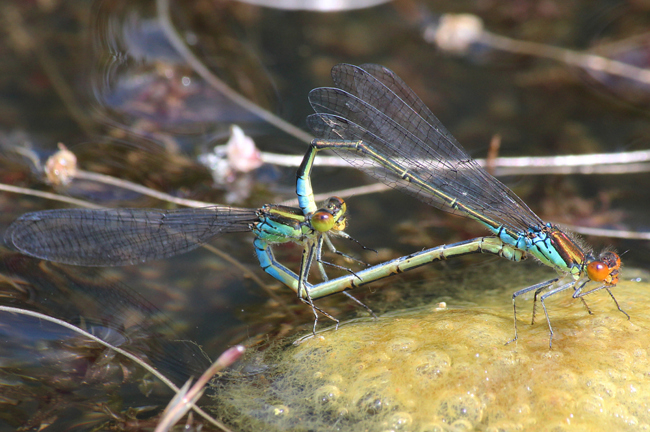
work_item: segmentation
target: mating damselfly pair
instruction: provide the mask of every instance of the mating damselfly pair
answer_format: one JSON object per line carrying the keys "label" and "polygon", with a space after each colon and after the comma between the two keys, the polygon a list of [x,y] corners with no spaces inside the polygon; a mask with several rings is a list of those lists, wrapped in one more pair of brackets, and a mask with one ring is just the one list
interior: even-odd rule
{"label": "mating damselfly pair", "polygon": [[[109,266],[132,264],[176,255],[194,249],[220,233],[252,231],[255,236],[254,247],[262,268],[269,274],[292,289],[302,301],[311,306],[317,322],[317,311],[337,320],[315,306],[312,300],[340,292],[353,288],[436,261],[474,253],[490,253],[515,261],[523,260],[529,254],[558,271],[561,276],[517,291],[513,294],[515,336],[517,340],[516,297],[534,291],[534,301],[540,300],[546,316],[552,344],[553,331],[545,300],[552,295],[571,289],[573,298],[580,298],[605,288],[623,314],[610,289],[618,283],[621,262],[617,254],[607,250],[597,258],[556,226],[544,222],[517,196],[474,161],[409,87],[391,71],[379,65],[354,66],[340,63],[331,72],[337,88],[318,88],[309,93],[309,100],[316,113],[308,117],[308,125],[316,135],[297,173],[298,208],[270,205],[255,209],[214,206],[204,208],[171,210],[143,209],[65,209],[27,213],[13,223],[5,234],[6,242],[27,254],[43,259],[74,265]],[[316,155],[321,150],[333,150],[352,164],[389,185],[442,210],[467,216],[484,224],[494,235],[429,249],[328,280],[321,254],[323,243],[335,252],[330,236],[350,238],[346,233],[346,204],[340,197],[329,198],[320,208],[315,204],[311,182],[311,173]],[[275,260],[271,245],[294,241],[304,247],[298,275]],[[324,280],[316,285],[309,282],[309,271],[315,262]]]}

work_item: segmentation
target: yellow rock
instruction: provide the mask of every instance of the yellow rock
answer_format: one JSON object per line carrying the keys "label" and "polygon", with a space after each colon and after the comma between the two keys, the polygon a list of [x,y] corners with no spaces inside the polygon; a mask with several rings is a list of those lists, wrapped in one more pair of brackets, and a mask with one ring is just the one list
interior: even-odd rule
{"label": "yellow rock", "polygon": [[[518,300],[519,341],[505,345],[513,336],[512,306],[508,294],[500,292],[501,306],[492,298],[483,302],[489,307],[438,308],[437,300],[432,306],[382,316],[378,321],[360,320],[303,340],[299,345],[263,353],[266,370],[221,386],[217,398],[222,407],[218,414],[235,427],[260,430],[441,431],[627,431],[650,430],[650,317],[647,311],[650,304],[649,284],[639,281],[622,281],[614,291],[621,306],[632,317],[630,321],[619,311],[605,290],[586,297],[593,314],[589,315],[580,301],[572,299],[569,291],[551,298],[547,303],[555,334],[550,350],[548,327],[540,306],[535,325],[530,325],[530,303]],[[281,416],[276,414],[278,407],[288,407]]]}

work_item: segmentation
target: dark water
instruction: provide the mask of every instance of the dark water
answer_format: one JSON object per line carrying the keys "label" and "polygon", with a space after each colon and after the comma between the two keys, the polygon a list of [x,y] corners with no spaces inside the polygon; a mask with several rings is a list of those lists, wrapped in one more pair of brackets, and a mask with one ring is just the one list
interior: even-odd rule
{"label": "dark water", "polygon": [[[171,4],[173,23],[202,64],[237,92],[301,129],[310,110],[306,94],[314,87],[331,85],[329,71],[335,63],[380,63],[400,74],[472,155],[485,158],[493,134],[501,135],[501,156],[542,156],[643,150],[650,140],[648,87],[606,76],[589,74],[553,62],[482,49],[462,57],[451,56],[423,41],[419,25],[441,12],[465,12],[480,15],[489,31],[515,38],[582,50],[646,33],[650,22],[650,10],[641,3],[595,2],[401,2],[345,13],[283,11],[215,0]],[[70,195],[108,207],[169,207],[167,203],[96,183],[75,181],[66,187],[48,185],[18,148],[29,149],[33,159],[46,159],[61,141],[77,154],[81,168],[129,180],[179,197],[252,207],[293,198],[295,168],[265,166],[230,183],[215,186],[210,172],[196,162],[196,155],[226,141],[231,123],[241,126],[264,152],[302,155],[307,144],[273,126],[222,94],[196,72],[170,43],[160,23],[155,1],[0,2],[6,25],[0,44],[0,105],[1,183]],[[0,303],[46,313],[100,333],[117,345],[130,347],[153,361],[178,382],[206,366],[205,354],[214,358],[235,342],[260,347],[279,337],[304,334],[311,324],[312,312],[258,269],[249,234],[232,234],[212,243],[272,286],[273,297],[235,266],[201,249],[184,256],[128,268],[87,270],[53,266],[3,251]],[[33,429],[51,423],[50,430],[141,429],[155,424],[156,411],[143,408],[166,403],[168,394],[133,365],[52,325],[0,312],[0,331],[4,347],[0,362],[0,430]],[[582,226],[647,231],[650,191],[647,173],[615,175],[567,176],[544,175],[503,178],[544,220]],[[379,258],[344,242],[340,248],[373,263],[434,245],[471,238],[485,233],[476,224],[445,215],[396,192],[348,198],[351,215],[349,233],[366,245],[380,250]],[[463,265],[484,266],[486,257],[443,264],[430,271],[404,275],[399,283],[378,283],[357,295],[379,312],[413,304],[403,280],[417,281],[412,290],[441,273],[451,281],[463,279]],[[22,212],[65,207],[62,203],[4,192],[0,197],[2,231]],[[645,268],[650,258],[649,242],[595,237],[586,240],[597,250],[609,245],[623,253],[625,266]],[[348,169],[320,168],[313,174],[316,192],[326,192],[369,182],[362,174]],[[648,66],[648,43],[642,39],[617,45],[616,57],[641,67]],[[359,309],[339,295],[317,303],[339,318],[355,317]],[[289,245],[275,248],[280,261],[296,269],[301,250]],[[432,293],[454,302],[453,288]],[[522,270],[521,286],[531,282]]]}

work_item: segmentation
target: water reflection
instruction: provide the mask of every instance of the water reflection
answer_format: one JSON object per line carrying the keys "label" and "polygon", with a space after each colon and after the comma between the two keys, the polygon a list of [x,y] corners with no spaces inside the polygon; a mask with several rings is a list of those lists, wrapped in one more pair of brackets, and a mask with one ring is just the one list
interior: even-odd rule
{"label": "water reflection", "polygon": [[[83,423],[107,421],[107,409],[119,418],[125,407],[135,407],[165,402],[169,395],[150,374],[129,360],[100,344],[62,327],[30,317],[0,312],[0,336],[4,342],[0,357],[0,384],[3,396],[0,407],[14,412],[5,419],[15,426],[24,420],[23,426],[42,421],[44,415],[62,428],[71,408],[89,413],[74,421]],[[209,359],[195,343],[179,339],[172,323],[149,302],[117,281],[108,281],[93,270],[59,266],[26,257],[3,249],[0,253],[0,304],[42,313],[71,323],[113,345],[126,350],[152,365],[179,386],[191,376],[199,376],[210,364]],[[34,403],[40,407],[34,414]],[[143,400],[142,395],[153,397]]]}
{"label": "water reflection", "polygon": [[[256,117],[230,100],[199,77],[185,62],[170,43],[156,15],[151,2],[104,2],[96,2],[95,23],[92,36],[95,40],[96,64],[91,78],[95,107],[103,119],[143,135],[165,132],[188,134],[207,134],[218,137],[224,136],[230,123],[250,123],[259,122]],[[254,82],[251,94],[258,98],[270,84],[265,78]],[[184,42],[191,46],[199,43],[200,35],[189,30],[184,33]],[[221,33],[221,37],[231,38],[226,28],[210,29]],[[231,53],[220,51],[213,54],[228,58]],[[246,48],[240,45],[242,55]]]}

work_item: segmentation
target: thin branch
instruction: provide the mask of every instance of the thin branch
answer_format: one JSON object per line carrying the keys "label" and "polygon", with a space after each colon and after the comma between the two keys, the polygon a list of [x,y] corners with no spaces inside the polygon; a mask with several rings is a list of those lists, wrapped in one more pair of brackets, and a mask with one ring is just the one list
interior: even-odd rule
{"label": "thin branch", "polygon": [[[47,321],[69,329],[114,351],[126,357],[142,367],[170,388],[176,393],[180,390],[177,386],[155,368],[128,351],[114,346],[95,336],[67,322],[38,312],[7,306],[0,305],[0,311],[33,317]],[[205,419],[215,426],[220,428],[225,431],[230,431],[225,425],[213,418],[196,405],[193,405],[193,409]]]}
{"label": "thin branch", "polygon": [[578,68],[615,75],[646,84],[650,84],[650,70],[591,53],[578,51],[557,47],[535,42],[523,41],[495,34],[485,30],[483,21],[478,16],[470,14],[443,14],[438,21],[425,27],[423,33],[423,37],[427,42],[434,43],[440,48],[449,52],[463,55],[467,53],[473,45],[480,44],[496,49],[516,54],[525,55],[555,60]]}
{"label": "thin branch", "polygon": [[229,99],[245,109],[290,135],[306,143],[310,143],[314,137],[310,134],[295,126],[283,119],[262,108],[253,102],[238,93],[217,77],[194,55],[184,42],[176,30],[171,20],[169,6],[169,0],[157,0],[157,15],[161,26],[168,40],[178,53],[193,69],[199,76]]}
{"label": "thin branch", "polygon": [[639,232],[626,230],[622,230],[598,228],[578,226],[561,224],[563,228],[566,228],[574,232],[586,235],[591,235],[601,237],[621,238],[639,240],[650,240],[650,233],[646,232]]}
{"label": "thin branch", "polygon": [[0,190],[7,192],[33,196],[66,203],[88,208],[102,208],[95,204],[85,201],[61,195],[47,192],[39,191],[31,189],[20,187],[4,184],[0,184]]}
{"label": "thin branch", "polygon": [[175,197],[166,193],[157,191],[153,189],[125,180],[106,175],[81,170],[77,170],[77,174],[74,178],[89,180],[118,187],[136,192],[148,196],[179,205],[196,208],[212,206],[217,204]]}

